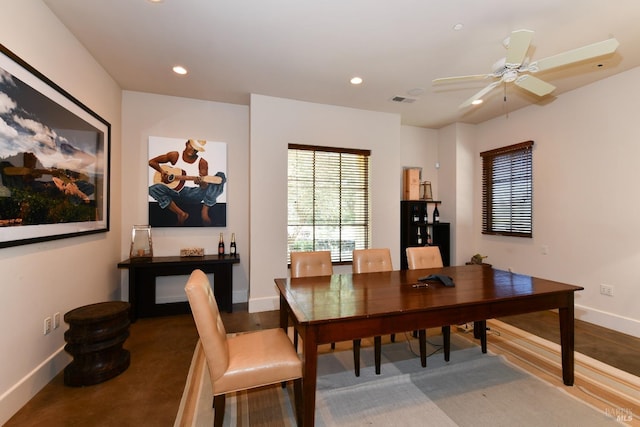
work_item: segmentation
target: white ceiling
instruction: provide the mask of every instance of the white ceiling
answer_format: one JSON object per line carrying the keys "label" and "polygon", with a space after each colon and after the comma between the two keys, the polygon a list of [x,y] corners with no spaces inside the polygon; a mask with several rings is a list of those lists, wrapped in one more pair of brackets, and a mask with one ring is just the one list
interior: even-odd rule
{"label": "white ceiling", "polygon": [[[438,128],[455,121],[477,123],[533,103],[543,106],[564,92],[640,65],[640,0],[320,0],[165,0],[157,5],[145,0],[43,0],[46,4],[93,55],[123,89],[222,102],[248,105],[250,93],[401,114],[403,124],[432,128]],[[503,88],[496,89],[483,105],[461,112],[457,107],[489,82],[483,81],[434,87],[431,82],[434,78],[491,72],[493,63],[505,56],[503,41],[512,30],[527,29],[535,31],[529,55],[533,61],[615,36],[620,43],[617,53],[607,57],[536,75],[558,87],[550,96],[539,99],[512,85]],[[412,97],[407,92],[416,88],[425,89],[414,103],[394,103],[389,100],[395,96]],[[191,70],[187,76],[176,76],[170,69],[179,63]],[[348,80],[357,75],[365,79],[361,86],[352,86]],[[457,22],[465,25],[459,32],[452,29]]]}

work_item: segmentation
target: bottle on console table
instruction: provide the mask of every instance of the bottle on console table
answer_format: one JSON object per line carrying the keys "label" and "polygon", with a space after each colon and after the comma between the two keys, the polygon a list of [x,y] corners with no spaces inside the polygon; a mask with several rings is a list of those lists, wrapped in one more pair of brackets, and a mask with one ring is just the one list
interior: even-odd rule
{"label": "bottle on console table", "polygon": [[230,255],[232,256],[236,256],[237,254],[236,244],[235,237],[235,233],[232,233],[230,245]]}
{"label": "bottle on console table", "polygon": [[436,202],[435,207],[433,213],[433,221],[434,223],[438,223],[439,221],[439,213],[437,205],[438,205]]}
{"label": "bottle on console table", "polygon": [[220,233],[218,247],[218,254],[220,255],[224,255],[225,251],[225,246],[223,237],[223,233]]}

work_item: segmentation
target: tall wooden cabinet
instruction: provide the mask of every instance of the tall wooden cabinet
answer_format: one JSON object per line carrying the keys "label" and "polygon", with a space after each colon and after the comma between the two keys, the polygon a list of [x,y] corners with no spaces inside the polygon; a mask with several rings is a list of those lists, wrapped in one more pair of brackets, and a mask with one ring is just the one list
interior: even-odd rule
{"label": "tall wooden cabinet", "polygon": [[408,269],[406,251],[406,247],[427,246],[431,245],[439,247],[444,266],[450,265],[450,224],[441,222],[435,223],[431,222],[434,207],[436,203],[441,205],[441,201],[409,200],[401,201],[401,234],[400,249],[401,269]]}

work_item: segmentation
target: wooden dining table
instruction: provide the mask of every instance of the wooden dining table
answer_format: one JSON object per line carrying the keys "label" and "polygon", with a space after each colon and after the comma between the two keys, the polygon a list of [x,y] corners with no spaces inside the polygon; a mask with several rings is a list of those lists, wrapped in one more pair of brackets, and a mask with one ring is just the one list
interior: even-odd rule
{"label": "wooden dining table", "polygon": [[[300,278],[276,278],[275,282],[280,296],[280,327],[287,329],[291,323],[302,339],[303,379],[303,426],[314,426],[318,354],[317,345],[400,332],[474,322],[483,322],[487,319],[558,308],[561,340],[562,375],[564,384],[571,387],[574,381],[574,292],[584,288],[577,286],[496,269],[485,265],[467,265],[432,269],[337,275]],[[416,286],[419,278],[430,274],[443,274],[452,278],[456,286],[446,287],[438,282],[429,281],[427,286]]]}

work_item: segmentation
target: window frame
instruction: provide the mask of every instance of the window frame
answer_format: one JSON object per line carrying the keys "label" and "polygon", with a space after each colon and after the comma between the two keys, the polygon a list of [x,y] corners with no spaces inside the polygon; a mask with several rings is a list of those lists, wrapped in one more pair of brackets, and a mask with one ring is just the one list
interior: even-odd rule
{"label": "window frame", "polygon": [[[482,159],[482,234],[531,238],[533,237],[533,140],[523,142],[479,153]],[[499,183],[504,187],[499,192],[495,189]],[[520,199],[519,202],[513,199]]]}
{"label": "window frame", "polygon": [[[289,235],[289,228],[295,226],[301,226],[312,227],[311,250],[329,250],[321,244],[323,239],[316,232],[323,227],[338,226],[339,244],[339,250],[332,250],[332,265],[348,264],[352,263],[352,251],[344,251],[343,230],[350,226],[362,229],[353,244],[354,249],[370,248],[371,244],[371,205],[370,184],[371,150],[296,144],[290,143],[287,152],[288,161],[292,150],[307,151],[313,152],[312,190],[314,195],[312,219],[309,223],[300,222],[293,224],[290,211],[292,178],[296,181],[300,176],[292,176],[288,163],[287,192],[287,262],[290,263],[290,254],[292,250],[292,242]],[[328,153],[340,155],[338,174],[341,174],[347,159],[342,159],[343,154],[362,156],[364,160],[364,167],[356,169],[362,180],[363,189],[361,188],[362,197],[357,200],[364,211],[359,216],[364,222],[344,222],[342,203],[338,205],[339,212],[337,216],[337,224],[321,223],[316,219],[321,215],[316,215],[316,199],[315,195],[321,188],[326,191],[326,187],[321,186],[334,183],[320,180],[321,171],[316,171],[316,153]],[[353,189],[343,183],[342,174],[334,187],[343,201],[344,190]]]}

